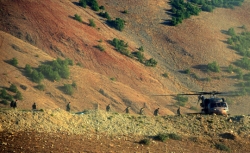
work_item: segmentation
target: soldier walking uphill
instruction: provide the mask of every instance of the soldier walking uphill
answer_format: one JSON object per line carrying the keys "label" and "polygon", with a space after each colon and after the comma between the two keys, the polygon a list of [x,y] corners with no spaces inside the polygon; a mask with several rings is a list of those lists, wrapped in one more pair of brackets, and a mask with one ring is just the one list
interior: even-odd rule
{"label": "soldier walking uphill", "polygon": [[130,110],[130,106],[128,106],[124,111],[128,114],[129,114]]}
{"label": "soldier walking uphill", "polygon": [[139,114],[142,115],[144,115],[144,108],[143,106],[140,110]]}
{"label": "soldier walking uphill", "polygon": [[36,104],[35,102],[32,106],[32,109],[35,110],[36,110]]}
{"label": "soldier walking uphill", "polygon": [[180,106],[177,110],[177,114],[180,115],[181,115],[180,108]]}
{"label": "soldier walking uphill", "polygon": [[159,114],[159,108],[157,108],[154,112],[154,116],[158,116]]}
{"label": "soldier walking uphill", "polygon": [[66,107],[66,111],[70,112],[71,109],[70,102],[69,102]]}
{"label": "soldier walking uphill", "polygon": [[11,107],[15,109],[17,106],[17,100],[13,101],[11,101],[10,106]]}
{"label": "soldier walking uphill", "polygon": [[111,108],[111,105],[110,104],[106,106],[106,111],[109,112],[110,112]]}

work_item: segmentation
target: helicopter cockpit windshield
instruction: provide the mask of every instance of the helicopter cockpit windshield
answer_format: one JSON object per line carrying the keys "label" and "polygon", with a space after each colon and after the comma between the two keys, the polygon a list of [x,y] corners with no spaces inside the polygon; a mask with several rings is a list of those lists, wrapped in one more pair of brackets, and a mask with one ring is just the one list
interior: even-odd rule
{"label": "helicopter cockpit windshield", "polygon": [[227,104],[224,102],[221,102],[217,103],[211,103],[210,107],[212,108],[217,107],[227,107]]}

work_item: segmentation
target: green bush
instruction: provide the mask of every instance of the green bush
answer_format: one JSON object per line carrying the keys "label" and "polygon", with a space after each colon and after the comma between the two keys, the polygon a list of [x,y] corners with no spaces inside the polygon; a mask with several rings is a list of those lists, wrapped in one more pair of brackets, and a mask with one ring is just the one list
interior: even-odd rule
{"label": "green bush", "polygon": [[82,22],[82,20],[81,16],[80,16],[77,14],[75,14],[74,17],[74,19],[80,22]]}
{"label": "green bush", "polygon": [[63,89],[63,90],[65,94],[72,95],[73,93],[73,88],[71,84],[64,84]]}
{"label": "green bush", "polygon": [[151,139],[143,139],[139,141],[140,144],[149,145],[151,141],[149,140]]}
{"label": "green bush", "polygon": [[125,25],[125,21],[123,19],[117,18],[114,20],[108,20],[108,24],[112,27],[113,27],[118,30],[121,31],[124,29]]}
{"label": "green bush", "polygon": [[171,139],[176,140],[182,140],[181,136],[178,135],[174,133],[170,133],[169,135],[168,133],[168,137]]}
{"label": "green bush", "polygon": [[89,25],[92,27],[96,27],[96,25],[93,19],[89,19]]}
{"label": "green bush", "polygon": [[186,102],[188,101],[188,97],[184,97],[183,95],[178,95],[176,96],[177,104],[180,106],[185,106]]}
{"label": "green bush", "polygon": [[33,70],[30,77],[32,78],[30,79],[34,82],[39,83],[44,79],[44,75],[40,72],[36,71],[38,70]]}
{"label": "green bush", "polygon": [[72,86],[73,88],[77,88],[77,85],[75,81],[73,81]]}
{"label": "green bush", "polygon": [[229,152],[230,150],[230,148],[229,148],[223,144],[219,143],[216,143],[215,145],[216,149]]}
{"label": "green bush", "polygon": [[16,67],[17,67],[18,63],[18,60],[16,58],[12,58],[10,62],[10,64]]}
{"label": "green bush", "polygon": [[168,139],[169,139],[169,138],[168,134],[163,134],[161,133],[157,135],[153,138],[156,140],[164,142]]}
{"label": "green bush", "polygon": [[3,99],[1,102],[2,104],[7,105],[9,104],[7,100]]}
{"label": "green bush", "polygon": [[155,59],[151,58],[150,59],[145,61],[145,65],[148,66],[155,67],[157,65],[157,61]]}
{"label": "green bush", "polygon": [[16,86],[17,85],[11,84],[9,88],[9,90],[15,93],[17,93],[18,90]]}
{"label": "green bush", "polygon": [[28,64],[26,64],[25,67],[25,71],[28,76],[31,75],[32,71],[32,69],[30,65]]}
{"label": "green bush", "polygon": [[94,46],[101,51],[105,51],[104,47],[100,45],[96,45],[98,46]]}
{"label": "green bush", "polygon": [[216,63],[218,62],[213,61],[215,62],[210,63],[207,65],[208,71],[216,72],[220,72],[220,68],[218,64]]}
{"label": "green bush", "polygon": [[111,45],[113,45],[117,51],[124,55],[129,56],[130,53],[129,52],[127,49],[128,45],[128,43],[126,43],[122,40],[120,40],[116,38],[114,38],[111,43]]}
{"label": "green bush", "polygon": [[184,70],[185,75],[186,74],[190,74],[191,73],[190,69],[185,69],[187,70]]}
{"label": "green bush", "polygon": [[227,34],[228,32],[228,35],[232,36],[236,35],[234,28],[229,28]]}
{"label": "green bush", "polygon": [[111,19],[110,15],[106,12],[100,12],[99,15],[100,16],[109,20],[111,20]]}
{"label": "green bush", "polygon": [[16,95],[14,97],[15,99],[22,100],[23,99],[22,95],[20,91],[17,91]]}
{"label": "green bush", "polygon": [[43,91],[45,90],[45,86],[42,84],[38,84],[36,87],[38,90]]}
{"label": "green bush", "polygon": [[162,76],[166,78],[168,78],[168,73],[163,73]]}
{"label": "green bush", "polygon": [[87,1],[85,0],[79,0],[79,6],[86,8],[87,4]]}

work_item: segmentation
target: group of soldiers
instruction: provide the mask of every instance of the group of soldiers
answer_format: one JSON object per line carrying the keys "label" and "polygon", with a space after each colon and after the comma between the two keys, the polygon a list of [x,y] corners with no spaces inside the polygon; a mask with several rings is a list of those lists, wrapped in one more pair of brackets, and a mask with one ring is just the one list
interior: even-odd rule
{"label": "group of soldiers", "polygon": [[[157,110],[154,110],[153,114],[155,115],[153,116],[158,116],[159,114],[159,108],[155,109]],[[111,111],[111,106],[109,103],[106,107],[106,111],[109,112]],[[125,108],[127,109],[123,110],[128,114],[130,113],[130,108],[132,107],[129,106]],[[140,110],[139,114],[142,115],[144,115],[144,108],[146,107],[142,107]]]}
{"label": "group of soldiers", "polygon": [[[17,100],[14,101],[13,99],[10,104],[10,107],[15,109],[16,107],[17,109]],[[33,103],[32,108],[32,110],[36,110],[36,103]]]}

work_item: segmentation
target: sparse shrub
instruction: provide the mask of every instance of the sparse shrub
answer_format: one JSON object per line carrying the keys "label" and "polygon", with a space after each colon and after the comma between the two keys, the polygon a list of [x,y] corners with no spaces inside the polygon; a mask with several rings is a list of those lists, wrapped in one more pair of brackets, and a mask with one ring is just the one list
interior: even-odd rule
{"label": "sparse shrub", "polygon": [[133,51],[133,55],[137,58],[139,62],[143,63],[143,62],[145,58],[143,53],[138,51],[134,52]]}
{"label": "sparse shrub", "polygon": [[32,71],[32,69],[30,65],[28,64],[26,64],[25,67],[25,71],[28,76],[31,75]]}
{"label": "sparse shrub", "polygon": [[157,65],[157,61],[155,59],[151,58],[150,59],[145,61],[145,65],[148,66],[155,67]]}
{"label": "sparse shrub", "polygon": [[45,87],[43,84],[39,84],[35,87],[39,90],[42,91],[44,91]]}
{"label": "sparse shrub", "polygon": [[114,38],[111,43],[111,45],[113,45],[117,51],[124,55],[129,56],[130,53],[129,52],[127,49],[128,45],[128,43],[126,43],[122,40],[120,40],[116,38]]}
{"label": "sparse shrub", "polygon": [[11,84],[9,88],[9,90],[15,93],[17,93],[18,90],[16,86],[17,85]]}
{"label": "sparse shrub", "polygon": [[230,27],[232,28],[229,28],[227,34],[228,32],[228,35],[232,36],[236,35],[234,28]]}
{"label": "sparse shrub", "polygon": [[3,99],[1,102],[2,104],[7,105],[9,104],[7,100]]}
{"label": "sparse shrub", "polygon": [[121,31],[124,29],[125,21],[123,19],[117,18],[114,20],[108,20],[108,24],[112,27],[113,27],[118,30]]}
{"label": "sparse shrub", "polygon": [[98,8],[101,10],[105,10],[105,7],[103,5]]}
{"label": "sparse shrub", "polygon": [[2,89],[0,93],[0,98],[3,98],[7,96],[7,91],[4,89]]}
{"label": "sparse shrub", "polygon": [[96,27],[96,25],[93,19],[89,19],[89,25],[92,27]]}
{"label": "sparse shrub", "polygon": [[121,12],[124,14],[127,14],[128,12],[129,11],[125,10]]}
{"label": "sparse shrub", "polygon": [[229,152],[230,150],[230,148],[229,148],[223,144],[219,143],[216,143],[215,145],[216,149]]}
{"label": "sparse shrub", "polygon": [[100,45],[96,45],[98,46],[94,46],[101,51],[105,51],[104,47]]}
{"label": "sparse shrub", "polygon": [[73,93],[73,88],[71,84],[64,84],[63,89],[63,90],[65,94],[72,95]]}
{"label": "sparse shrub", "polygon": [[144,50],[143,46],[142,46],[138,48],[139,51],[144,52]]}
{"label": "sparse shrub", "polygon": [[151,139],[143,139],[139,141],[140,144],[149,145],[151,141],[149,140]]}
{"label": "sparse shrub", "polygon": [[185,104],[188,100],[188,97],[185,97],[181,95],[177,95],[176,100],[177,100],[177,104],[180,106],[185,106]]}
{"label": "sparse shrub", "polygon": [[100,12],[99,15],[100,16],[107,19],[107,20],[111,20],[111,18],[109,14],[107,13],[109,12]]}
{"label": "sparse shrub", "polygon": [[83,67],[82,63],[78,62],[77,61],[76,65],[82,67]]}
{"label": "sparse shrub", "polygon": [[110,80],[114,81],[117,80],[113,77],[111,77]]}
{"label": "sparse shrub", "polygon": [[68,58],[66,58],[65,61],[67,61],[68,65],[73,66],[74,64],[73,60],[72,60]]}
{"label": "sparse shrub", "polygon": [[220,72],[220,68],[216,61],[215,61],[211,63],[210,63],[207,65],[208,71],[216,72]]}
{"label": "sparse shrub", "polygon": [[79,6],[86,8],[87,4],[87,1],[85,0],[79,0]]}
{"label": "sparse shrub", "polygon": [[74,19],[80,22],[82,22],[82,20],[81,16],[80,16],[77,14],[75,14],[74,17]]}
{"label": "sparse shrub", "polygon": [[185,70],[184,71],[185,74],[190,74],[191,72],[189,68]]}
{"label": "sparse shrub", "polygon": [[16,67],[17,67],[18,63],[18,60],[16,58],[12,58],[10,62],[10,64]]}
{"label": "sparse shrub", "polygon": [[16,95],[14,97],[15,99],[22,100],[23,99],[22,95],[20,91],[17,91]]}
{"label": "sparse shrub", "polygon": [[154,139],[160,141],[164,142],[168,139],[169,139],[168,135],[167,134],[163,134],[161,133],[157,135],[156,135]]}
{"label": "sparse shrub", "polygon": [[166,78],[168,78],[168,74],[167,73],[163,73],[162,76]]}
{"label": "sparse shrub", "polygon": [[39,83],[44,79],[44,77],[42,73],[37,71],[38,70],[33,70],[30,77],[32,78],[30,79],[34,82]]}
{"label": "sparse shrub", "polygon": [[169,135],[168,133],[168,137],[171,139],[176,140],[181,140],[182,139],[181,136],[178,135],[174,133],[170,133]]}
{"label": "sparse shrub", "polygon": [[234,69],[233,65],[230,64],[227,69],[228,72],[231,73],[235,70]]}
{"label": "sparse shrub", "polygon": [[73,88],[77,88],[77,85],[75,81],[73,81],[72,86]]}

